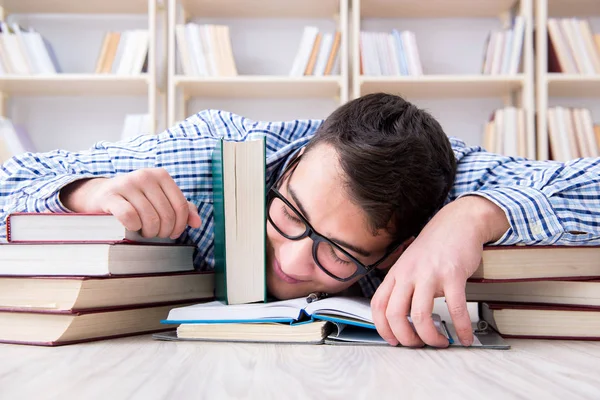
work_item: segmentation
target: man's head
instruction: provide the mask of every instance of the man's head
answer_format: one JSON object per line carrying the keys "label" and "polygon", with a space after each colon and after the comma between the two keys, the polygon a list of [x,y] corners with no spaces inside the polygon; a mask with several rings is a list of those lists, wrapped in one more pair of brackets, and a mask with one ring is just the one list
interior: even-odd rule
{"label": "man's head", "polygon": [[279,199],[273,202],[269,212],[273,218],[267,223],[268,243],[268,258],[267,279],[270,292],[278,298],[300,297],[312,291],[335,293],[345,289],[358,280],[359,276],[344,282],[334,279],[315,263],[313,253],[314,241],[308,237],[292,240],[284,236],[278,222],[285,225],[283,231],[294,230],[301,233],[306,226],[301,219],[305,218],[315,232],[340,245],[341,249],[326,243],[319,243],[317,260],[330,258],[320,266],[340,271],[346,266],[354,271],[356,266],[344,251],[367,267],[374,264],[399,245],[398,249],[376,267],[388,269],[398,257],[409,239],[416,235],[434,213],[442,206],[454,180],[456,168],[455,158],[449,141],[439,123],[426,112],[397,96],[385,94],[372,94],[351,101],[340,107],[325,120],[304,150],[301,159],[281,177],[277,189],[282,198],[300,213],[300,218],[294,215],[294,210]]}

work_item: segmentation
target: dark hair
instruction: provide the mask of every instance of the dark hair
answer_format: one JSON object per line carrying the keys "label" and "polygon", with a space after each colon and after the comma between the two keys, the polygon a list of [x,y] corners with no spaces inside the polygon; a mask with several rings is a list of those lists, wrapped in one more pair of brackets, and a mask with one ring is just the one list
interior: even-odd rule
{"label": "dark hair", "polygon": [[346,180],[346,188],[352,202],[365,211],[370,227],[374,232],[384,228],[393,238],[393,244],[398,243],[418,234],[434,213],[442,207],[455,178],[456,170],[456,160],[449,140],[439,123],[428,113],[396,95],[377,93],[358,98],[339,107],[323,122],[305,149],[307,153],[320,144],[329,144],[335,148]]}

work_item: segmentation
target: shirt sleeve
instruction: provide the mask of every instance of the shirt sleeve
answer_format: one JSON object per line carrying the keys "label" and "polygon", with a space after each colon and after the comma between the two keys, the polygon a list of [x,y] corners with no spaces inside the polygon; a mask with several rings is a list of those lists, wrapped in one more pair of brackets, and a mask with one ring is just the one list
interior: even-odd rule
{"label": "shirt sleeve", "polygon": [[[125,141],[114,142],[100,141],[87,150],[75,152],[60,150],[43,153],[27,153],[13,157],[0,167],[0,242],[6,241],[6,217],[13,212],[70,212],[60,201],[60,189],[70,183],[83,178],[110,177],[144,168],[166,168],[186,197],[197,205],[204,221],[208,219],[212,209],[202,204],[212,202],[212,179],[211,166],[212,152],[218,140],[222,138],[238,141],[242,141],[256,134],[265,135],[267,144],[267,157],[276,157],[282,148],[293,145],[315,131],[319,124],[318,120],[303,120],[276,122],[257,122],[228,112],[216,110],[205,110],[194,115],[157,135],[146,135]],[[197,237],[211,234],[205,225]],[[203,240],[208,246],[209,241],[206,236]]]}
{"label": "shirt sleeve", "polygon": [[449,201],[468,195],[475,195],[483,197],[493,202],[503,210],[511,226],[500,239],[490,245],[500,245],[524,244],[529,245],[600,245],[600,158],[579,158],[566,163],[554,161],[537,161],[520,158],[503,156],[487,152],[480,147],[467,147],[461,140],[450,138],[456,156],[458,169],[455,183],[449,195]]}

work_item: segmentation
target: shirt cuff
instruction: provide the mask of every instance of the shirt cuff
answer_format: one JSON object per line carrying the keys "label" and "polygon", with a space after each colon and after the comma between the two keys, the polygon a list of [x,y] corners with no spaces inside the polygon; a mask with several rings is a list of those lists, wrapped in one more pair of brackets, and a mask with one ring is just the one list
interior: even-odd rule
{"label": "shirt cuff", "polygon": [[[60,200],[60,190],[69,184],[78,180],[90,178],[97,178],[102,176],[91,174],[78,174],[76,175],[60,175],[35,185],[33,185],[26,189],[31,198],[36,199],[38,204],[34,206],[36,210],[43,210],[55,213],[69,213],[74,211],[67,208]],[[42,202],[44,206],[41,206],[40,202]]]}
{"label": "shirt cuff", "polygon": [[559,240],[565,231],[553,209],[547,196],[542,192],[535,188],[520,186],[504,187],[465,193],[460,196],[475,195],[488,199],[503,210],[508,220],[510,227],[500,239],[487,245],[511,245],[518,244],[533,245],[552,244]]}

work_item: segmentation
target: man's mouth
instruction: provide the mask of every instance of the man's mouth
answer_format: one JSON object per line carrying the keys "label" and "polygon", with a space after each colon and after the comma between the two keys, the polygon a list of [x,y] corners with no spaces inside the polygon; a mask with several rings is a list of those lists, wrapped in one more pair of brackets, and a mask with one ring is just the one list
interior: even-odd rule
{"label": "man's mouth", "polygon": [[299,283],[304,281],[302,281],[298,280],[284,273],[279,263],[276,258],[273,258],[273,267],[274,271],[278,278],[290,284],[295,284]]}

